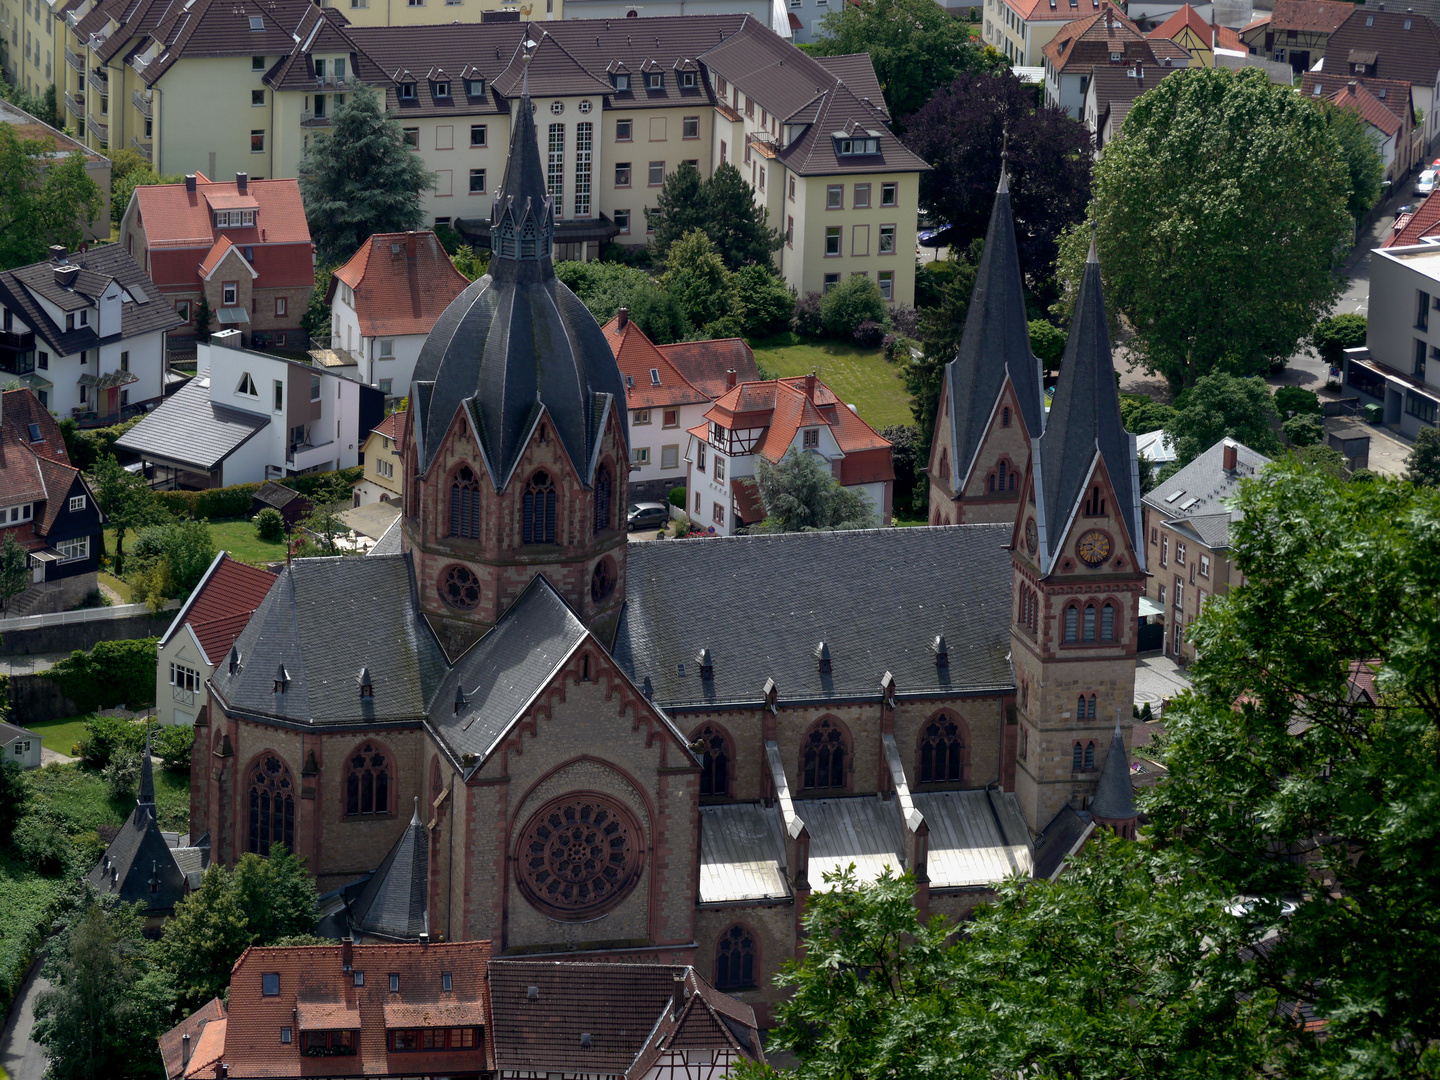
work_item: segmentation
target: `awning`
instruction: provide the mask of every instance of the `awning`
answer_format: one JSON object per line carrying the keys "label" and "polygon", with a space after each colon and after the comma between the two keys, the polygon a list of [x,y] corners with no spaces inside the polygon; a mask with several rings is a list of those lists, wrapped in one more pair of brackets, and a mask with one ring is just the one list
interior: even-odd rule
{"label": "awning", "polygon": [[95,388],[101,390],[107,390],[135,383],[139,381],[137,376],[130,372],[119,370],[101,375],[82,374],[77,381],[78,385]]}
{"label": "awning", "polygon": [[63,561],[64,557],[58,550],[52,547],[47,547],[37,550],[31,551],[29,555],[38,562],[45,563]]}
{"label": "awning", "polygon": [[1138,614],[1143,617],[1150,616],[1164,615],[1165,609],[1145,595],[1139,596],[1139,609]]}
{"label": "awning", "polygon": [[243,307],[221,307],[217,314],[218,321],[222,324],[233,323],[249,323],[248,314]]}
{"label": "awning", "polygon": [[19,376],[18,381],[25,386],[33,390],[44,390],[48,391],[53,390],[53,383],[39,375],[32,372]]}
{"label": "awning", "polygon": [[791,30],[800,30],[804,29],[802,20],[793,12],[789,12],[788,17],[789,25]]}

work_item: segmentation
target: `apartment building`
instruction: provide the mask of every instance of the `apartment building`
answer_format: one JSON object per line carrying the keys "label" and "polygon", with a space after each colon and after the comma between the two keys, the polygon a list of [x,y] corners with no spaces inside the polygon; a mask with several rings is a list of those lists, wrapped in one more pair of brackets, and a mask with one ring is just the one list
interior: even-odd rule
{"label": "apartment building", "polygon": [[1099,66],[1181,68],[1191,65],[1190,55],[1184,48],[1165,38],[1146,39],[1138,25],[1106,0],[1102,0],[1099,10],[1089,16],[1067,23],[1042,50],[1044,58],[1044,104],[1061,108],[1072,117],[1082,120],[1085,100],[1095,69]]}
{"label": "apartment building", "polygon": [[1440,30],[1433,21],[1410,10],[1388,9],[1381,4],[1374,7],[1358,7],[1328,36],[1323,59],[1318,67],[1326,81],[1342,81],[1353,77],[1402,81],[1410,84],[1413,106],[1422,117],[1419,133],[1421,154],[1440,130],[1434,112],[1440,97]]}
{"label": "apartment building", "polygon": [[983,40],[1005,55],[1014,66],[1042,66],[1044,62],[1044,48],[1068,22],[1084,18],[1099,11],[1102,0],[985,0],[983,19]]}
{"label": "apartment building", "polygon": [[57,60],[56,20],[46,0],[0,0],[0,65],[7,80],[30,93],[42,94],[55,79]]}
{"label": "apartment building", "polygon": [[[1394,427],[1413,440],[1423,428],[1440,426],[1440,246],[1428,242],[1376,249],[1372,252],[1366,346],[1345,351],[1344,382],[1347,391],[1356,393],[1362,405],[1379,405],[1383,425]],[[1432,343],[1430,323],[1436,324]]]}
{"label": "apartment building", "polygon": [[461,22],[477,21],[484,16],[502,13],[513,20],[522,18],[539,22],[557,21],[566,17],[566,0],[491,0],[321,0],[316,6],[340,10],[353,26],[410,26],[433,25],[440,21]]}

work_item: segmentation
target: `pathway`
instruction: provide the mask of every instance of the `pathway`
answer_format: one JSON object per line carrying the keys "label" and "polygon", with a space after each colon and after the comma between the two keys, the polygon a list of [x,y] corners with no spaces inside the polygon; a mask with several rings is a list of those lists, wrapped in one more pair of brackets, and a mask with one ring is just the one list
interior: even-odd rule
{"label": "pathway", "polygon": [[35,1000],[51,986],[39,973],[39,963],[33,966],[19,990],[0,1039],[0,1065],[11,1080],[42,1080],[48,1064],[44,1049],[30,1039],[35,1020],[34,1010]]}

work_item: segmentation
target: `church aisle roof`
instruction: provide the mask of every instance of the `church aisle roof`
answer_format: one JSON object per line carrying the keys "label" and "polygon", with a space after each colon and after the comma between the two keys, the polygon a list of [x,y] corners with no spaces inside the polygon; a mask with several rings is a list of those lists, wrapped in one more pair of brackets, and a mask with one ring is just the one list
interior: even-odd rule
{"label": "church aisle roof", "polygon": [[[1014,689],[1014,677],[1008,660],[1011,577],[1008,524],[766,535],[631,545],[627,552],[627,598],[612,653],[637,685],[650,679],[656,703],[667,709],[716,705],[753,706],[761,700],[766,678],[774,678],[780,701],[878,699],[880,679],[891,671],[901,695]],[[720,617],[697,618],[693,606],[678,601],[676,581],[705,582],[706,609]],[[714,678],[703,681],[696,657],[702,647],[710,650]],[[942,633],[948,644],[947,665],[940,667],[931,642]],[[822,673],[814,651],[823,639],[831,658],[829,673]]]}
{"label": "church aisle roof", "polygon": [[1034,868],[1028,833],[1016,794],[1009,792],[955,791],[918,793],[912,797],[930,829],[927,871],[932,889],[989,885],[1017,872],[1029,878]]}
{"label": "church aisle roof", "polygon": [[418,940],[421,932],[428,932],[427,900],[429,837],[426,827],[420,820],[417,797],[411,821],[362,890],[351,909],[354,927],[362,933],[397,940]]}
{"label": "church aisle roof", "polygon": [[[298,559],[285,568],[235,643],[241,666],[232,674],[228,659],[221,658],[211,683],[226,706],[235,711],[304,725],[423,719],[428,701],[446,673],[443,652],[415,604],[409,557],[403,556]],[[369,668],[374,697],[361,698],[358,679],[361,667]],[[282,667],[286,681],[283,694],[275,691]]]}
{"label": "church aisle roof", "polygon": [[784,845],[778,807],[767,808],[760,802],[704,806],[700,807],[700,870],[698,899],[700,903],[749,901],[791,896],[784,872]]}

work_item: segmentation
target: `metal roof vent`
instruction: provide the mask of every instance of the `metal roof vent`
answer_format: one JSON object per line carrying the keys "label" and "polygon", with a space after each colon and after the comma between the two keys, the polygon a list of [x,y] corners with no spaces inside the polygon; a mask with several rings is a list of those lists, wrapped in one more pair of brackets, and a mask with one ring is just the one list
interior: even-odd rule
{"label": "metal roof vent", "polygon": [[357,679],[359,687],[359,694],[362,699],[370,698],[373,699],[374,693],[373,681],[368,666],[362,666],[359,672]]}
{"label": "metal roof vent", "polygon": [[533,985],[528,987],[527,992],[527,996],[528,1000],[535,1001],[539,999],[539,987]]}
{"label": "metal roof vent", "polygon": [[642,693],[647,700],[653,700],[654,693],[653,686],[650,676],[646,675],[643,682]]}
{"label": "metal roof vent", "polygon": [[457,716],[460,711],[467,703],[466,695],[463,690],[463,686],[457,684],[454,702],[454,711]]}
{"label": "metal roof vent", "polygon": [[830,674],[832,669],[830,652],[825,641],[822,640],[815,648],[814,653],[819,665],[819,672],[822,676]]}
{"label": "metal roof vent", "polygon": [[932,643],[932,649],[935,654],[935,661],[937,668],[948,668],[948,646],[945,637],[943,633],[937,635]]}
{"label": "metal roof vent", "polygon": [[290,677],[282,661],[277,667],[274,682],[274,693],[281,694],[285,694]]}
{"label": "metal roof vent", "polygon": [[706,648],[702,647],[697,654],[696,659],[700,667],[700,676],[703,682],[713,680],[714,675],[713,668],[713,660],[710,651]]}

